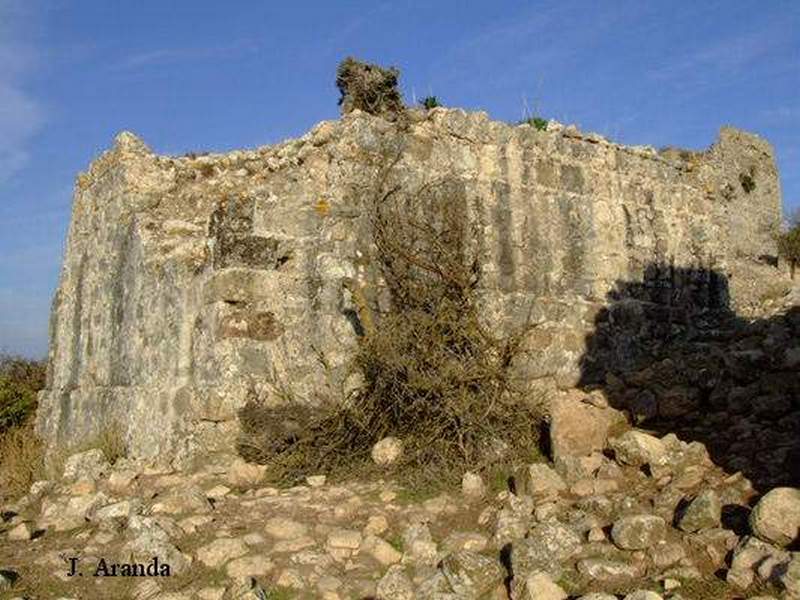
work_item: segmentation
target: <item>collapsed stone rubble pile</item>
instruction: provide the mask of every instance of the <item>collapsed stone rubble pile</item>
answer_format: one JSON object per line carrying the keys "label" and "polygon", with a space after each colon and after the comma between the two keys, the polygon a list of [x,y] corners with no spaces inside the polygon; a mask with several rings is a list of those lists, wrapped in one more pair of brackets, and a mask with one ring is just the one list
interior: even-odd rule
{"label": "collapsed stone rubble pile", "polygon": [[[760,496],[746,477],[716,467],[702,443],[628,428],[623,414],[608,405],[603,393],[573,390],[558,397],[552,416],[550,440],[554,461],[533,464],[500,484],[476,473],[464,474],[462,490],[446,490],[426,498],[386,480],[330,484],[323,475],[309,476],[306,484],[288,489],[272,488],[264,482],[265,468],[225,454],[210,456],[184,472],[145,466],[124,458],[111,467],[98,449],[69,457],[60,480],[36,482],[26,496],[3,508],[0,549],[1,585],[20,598],[46,598],[52,588],[65,598],[124,597],[164,599],[296,598],[412,600],[431,599],[628,600],[711,598],[800,598],[800,554],[792,550],[800,525],[800,489],[777,487]],[[100,562],[149,566],[156,556],[160,567],[169,565],[170,576],[70,578],[67,557],[80,557],[78,567],[93,576]]]}

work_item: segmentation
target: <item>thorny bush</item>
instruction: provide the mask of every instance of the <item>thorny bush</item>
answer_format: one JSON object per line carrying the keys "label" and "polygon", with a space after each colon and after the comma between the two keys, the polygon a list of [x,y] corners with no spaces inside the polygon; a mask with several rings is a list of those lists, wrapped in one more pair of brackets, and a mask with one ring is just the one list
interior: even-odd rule
{"label": "thorny bush", "polygon": [[370,449],[379,440],[390,435],[403,440],[404,454],[393,467],[394,474],[409,483],[456,482],[466,470],[485,471],[530,462],[538,452],[538,433],[543,414],[513,378],[512,363],[520,356],[528,324],[512,335],[500,338],[481,321],[475,293],[481,277],[477,227],[471,217],[463,183],[450,179],[427,184],[409,194],[400,185],[387,186],[386,177],[372,200],[372,231],[377,263],[391,299],[391,310],[374,318],[375,327],[365,328],[354,363],[364,376],[365,384],[335,409],[319,414],[290,405],[272,409],[253,401],[240,412],[243,430],[238,449],[246,459],[268,465],[273,481],[290,485],[300,482],[308,475],[323,473],[335,478],[366,474],[377,469],[370,461]]}

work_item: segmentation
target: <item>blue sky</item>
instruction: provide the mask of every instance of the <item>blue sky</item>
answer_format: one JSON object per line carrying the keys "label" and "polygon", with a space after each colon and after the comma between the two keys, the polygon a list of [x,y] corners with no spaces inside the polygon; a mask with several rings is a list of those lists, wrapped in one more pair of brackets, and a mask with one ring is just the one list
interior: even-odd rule
{"label": "blue sky", "polygon": [[136,132],[157,152],[217,151],[268,144],[301,134],[320,120],[336,118],[338,93],[333,83],[336,64],[348,54],[401,68],[405,97],[435,94],[448,105],[487,111],[493,119],[518,120],[527,105],[530,110],[627,143],[705,148],[714,141],[720,125],[729,124],[764,135],[776,148],[786,206],[800,207],[800,2],[678,1],[535,2],[444,0],[435,2],[315,1],[299,2],[179,0],[95,1],[0,0],[0,350],[44,356],[50,302],[59,272],[75,176],[124,129]]}

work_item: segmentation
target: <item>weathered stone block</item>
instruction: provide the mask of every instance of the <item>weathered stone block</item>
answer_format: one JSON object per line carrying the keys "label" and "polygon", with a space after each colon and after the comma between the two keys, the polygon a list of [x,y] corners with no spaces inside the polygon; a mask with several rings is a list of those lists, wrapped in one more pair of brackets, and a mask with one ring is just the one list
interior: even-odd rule
{"label": "weathered stone block", "polygon": [[[628,283],[631,310],[614,310],[614,321],[642,326],[648,319],[666,323],[676,310],[648,304],[692,289],[696,301],[719,302],[716,283],[672,280],[668,274],[712,258],[714,267],[732,276],[732,301],[752,295],[764,273],[754,268],[760,255],[775,252],[766,226],[781,219],[778,178],[771,147],[757,136],[725,128],[709,151],[693,154],[691,170],[681,154],[666,159],[650,148],[629,148],[555,124],[545,132],[490,121],[485,114],[438,108],[423,114],[411,112],[406,126],[358,111],[317,127],[308,135],[270,147],[221,155],[175,157],[157,156],[132,134],[126,132],[78,178],[62,273],[51,311],[50,373],[39,403],[38,431],[50,446],[75,443],[118,421],[132,456],[166,460],[219,444],[235,431],[236,415],[251,389],[272,403],[287,399],[310,406],[342,400],[338,392],[362,333],[342,290],[345,278],[361,285],[373,308],[386,308],[386,292],[375,257],[369,203],[382,159],[399,150],[393,176],[404,190],[412,192],[425,181],[452,178],[464,192],[482,253],[477,291],[485,321],[501,335],[515,331],[535,313],[536,323],[526,356],[513,366],[531,388],[544,381],[565,389],[595,372],[602,379],[605,359],[585,360],[598,313],[620,282]],[[626,365],[631,358],[623,344],[610,349],[610,359]],[[660,403],[670,413],[694,409],[695,404]],[[591,434],[578,450],[594,449],[602,436]],[[746,272],[748,285],[737,289],[740,272]],[[653,271],[669,256],[671,268]],[[743,190],[742,172],[753,180]]]}

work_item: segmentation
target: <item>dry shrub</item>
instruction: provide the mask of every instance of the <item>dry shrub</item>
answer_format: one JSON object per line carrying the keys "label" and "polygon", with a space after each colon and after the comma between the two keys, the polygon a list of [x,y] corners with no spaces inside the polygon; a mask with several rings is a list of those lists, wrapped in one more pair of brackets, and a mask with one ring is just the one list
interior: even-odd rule
{"label": "dry shrub", "polygon": [[[373,467],[369,456],[374,443],[389,435],[403,439],[404,457],[394,467],[397,476],[416,485],[433,481],[456,482],[466,470],[490,471],[500,463],[528,463],[538,452],[538,432],[542,417],[513,381],[510,367],[520,352],[527,326],[514,335],[499,338],[480,321],[474,292],[480,277],[476,227],[470,220],[465,190],[459,182],[449,180],[426,185],[412,194],[403,193],[399,185],[378,193],[372,209],[374,241],[381,272],[391,297],[391,311],[375,318],[375,328],[365,328],[355,363],[364,375],[365,385],[336,409],[320,415],[304,415],[299,426],[288,428],[284,425],[294,407],[271,408],[251,403],[241,413],[244,433],[239,450],[247,459],[269,465],[272,479],[287,484],[297,483],[309,474],[324,473],[335,478],[368,473]],[[259,430],[271,422],[273,431]]]}
{"label": "dry shrub", "polygon": [[31,484],[40,479],[44,479],[43,447],[35,433],[30,420],[26,425],[12,428],[0,435],[0,489],[6,498],[15,498],[24,494],[30,489]]}
{"label": "dry shrub", "polygon": [[91,449],[100,449],[109,463],[113,465],[120,459],[127,456],[127,447],[119,425],[115,423],[102,428],[99,433],[77,449],[74,450],[70,453],[75,453]]}
{"label": "dry shrub", "polygon": [[395,68],[383,68],[378,65],[361,62],[349,56],[338,65],[336,83],[341,95],[339,102],[344,115],[357,108],[372,115],[380,115],[391,119],[404,110],[404,106],[401,95],[398,89],[399,70]]}

